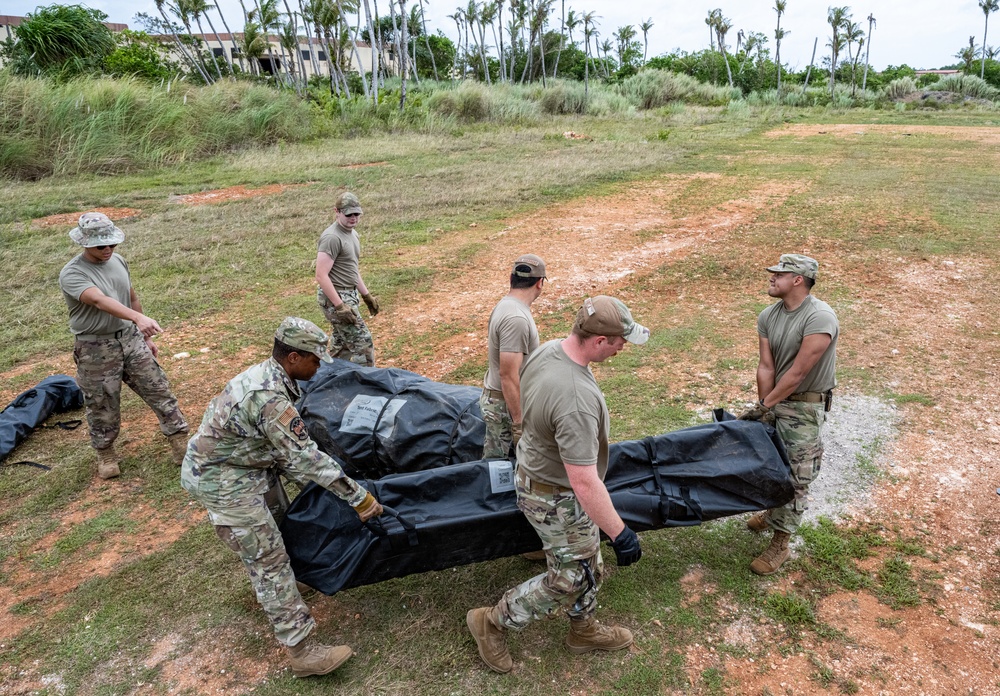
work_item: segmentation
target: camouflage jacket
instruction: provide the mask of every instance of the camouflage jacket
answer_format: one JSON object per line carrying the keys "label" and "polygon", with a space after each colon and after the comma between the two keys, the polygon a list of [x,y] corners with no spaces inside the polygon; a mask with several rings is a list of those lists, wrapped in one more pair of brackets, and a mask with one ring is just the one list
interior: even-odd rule
{"label": "camouflage jacket", "polygon": [[272,357],[231,379],[223,391],[210,402],[197,433],[190,440],[182,469],[182,486],[208,508],[213,525],[259,524],[260,503],[267,486],[267,470],[275,467],[295,481],[311,480],[327,488],[353,506],[361,502],[366,494],[365,490],[344,473],[337,461],[318,449],[293,404],[300,394],[297,384]]}

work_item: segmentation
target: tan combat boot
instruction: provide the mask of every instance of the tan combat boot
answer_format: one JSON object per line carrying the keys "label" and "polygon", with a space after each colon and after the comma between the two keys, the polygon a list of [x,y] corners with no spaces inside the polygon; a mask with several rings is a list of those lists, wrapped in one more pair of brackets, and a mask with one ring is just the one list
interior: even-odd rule
{"label": "tan combat boot", "polygon": [[500,673],[506,673],[512,670],[513,662],[506,644],[506,630],[501,627],[496,606],[473,609],[467,613],[467,625],[475,640],[482,660],[493,670]]}
{"label": "tan combat boot", "polygon": [[526,552],[521,554],[521,558],[533,562],[546,560],[546,554],[544,550],[537,550],[539,551]]}
{"label": "tan combat boot", "polygon": [[289,664],[295,677],[303,677],[324,675],[333,671],[343,664],[354,654],[352,649],[346,645],[330,646],[320,644],[307,637],[295,646],[286,646],[286,651],[289,656]]}
{"label": "tan combat boot", "polygon": [[766,510],[757,513],[747,520],[746,525],[749,530],[757,533],[767,531],[770,527],[769,523],[771,511],[770,510]]}
{"label": "tan combat boot", "polygon": [[118,455],[115,450],[114,443],[106,448],[96,450],[97,456],[97,472],[99,477],[106,480],[117,477],[121,474]]}
{"label": "tan combat boot", "polygon": [[570,629],[565,641],[566,649],[576,654],[580,654],[596,650],[612,651],[624,649],[631,645],[633,641],[633,635],[628,629],[616,626],[608,627],[603,625],[592,616],[583,619],[571,618]]}
{"label": "tan combat boot", "polygon": [[753,572],[759,575],[769,575],[775,573],[790,556],[789,542],[791,534],[775,530],[769,547],[757,558],[751,563],[750,568]]}
{"label": "tan combat boot", "polygon": [[180,431],[167,437],[175,464],[181,466],[186,453],[189,437],[189,431]]}

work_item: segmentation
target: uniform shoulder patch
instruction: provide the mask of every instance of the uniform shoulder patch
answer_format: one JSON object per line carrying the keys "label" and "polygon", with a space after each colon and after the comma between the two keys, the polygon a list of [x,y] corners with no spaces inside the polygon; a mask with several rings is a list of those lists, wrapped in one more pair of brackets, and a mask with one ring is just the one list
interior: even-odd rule
{"label": "uniform shoulder patch", "polygon": [[293,420],[299,419],[299,415],[297,411],[293,406],[289,405],[278,417],[277,422],[284,427],[289,427]]}
{"label": "uniform shoulder patch", "polygon": [[308,439],[308,432],[303,420],[298,415],[290,421],[289,430],[300,440]]}

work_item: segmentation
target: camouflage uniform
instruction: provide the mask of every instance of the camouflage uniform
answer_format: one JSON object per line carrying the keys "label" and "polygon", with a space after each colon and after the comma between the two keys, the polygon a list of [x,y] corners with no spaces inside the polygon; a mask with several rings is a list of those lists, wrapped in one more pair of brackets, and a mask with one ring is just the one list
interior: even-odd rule
{"label": "camouflage uniform", "polygon": [[170,388],[167,377],[133,323],[120,338],[111,337],[93,340],[75,340],[73,355],[77,368],[77,381],[83,393],[92,446],[96,449],[104,449],[112,445],[120,432],[120,405],[121,385],[123,381],[144,400],[157,416],[162,434],[167,436],[188,430],[188,425]]}
{"label": "camouflage uniform", "polygon": [[597,606],[597,594],[604,576],[604,567],[599,545],[599,529],[582,509],[572,490],[567,489],[549,494],[542,494],[528,490],[518,477],[517,489],[518,505],[538,534],[546,551],[547,572],[534,577],[507,591],[497,605],[505,628],[520,630],[533,621],[563,610],[573,619],[589,617],[595,613]]}
{"label": "camouflage uniform", "polygon": [[[272,624],[278,641],[287,646],[298,645],[316,625],[296,586],[295,579],[279,529],[268,504],[278,473],[302,485],[313,480],[355,507],[366,497],[367,491],[343,473],[339,463],[318,449],[292,403],[301,395],[297,384],[273,357],[237,375],[209,405],[197,434],[190,441],[182,468],[182,486],[205,507],[218,535],[242,560],[258,600]],[[321,345],[325,345],[326,337],[313,323],[291,317],[283,322],[301,322],[321,337]],[[320,358],[330,360],[324,349]]]}
{"label": "camouflage uniform", "polygon": [[343,301],[352,308],[357,323],[351,324],[342,321],[337,315],[333,305],[320,288],[317,288],[317,300],[324,315],[331,325],[329,348],[331,354],[335,357],[369,367],[374,367],[374,347],[372,335],[360,312],[360,298],[356,289],[337,288],[338,293]]}
{"label": "camouflage uniform", "polygon": [[493,459],[506,458],[510,456],[513,444],[512,421],[505,399],[501,396],[490,396],[490,390],[484,389],[479,401],[482,417],[486,427],[484,441],[483,459]]}
{"label": "camouflage uniform", "polygon": [[819,476],[823,451],[821,429],[826,417],[823,403],[813,403],[789,401],[782,401],[771,409],[776,418],[776,430],[788,453],[795,496],[792,501],[779,508],[771,509],[769,522],[774,529],[793,534],[800,524],[803,514],[808,508],[808,486]]}

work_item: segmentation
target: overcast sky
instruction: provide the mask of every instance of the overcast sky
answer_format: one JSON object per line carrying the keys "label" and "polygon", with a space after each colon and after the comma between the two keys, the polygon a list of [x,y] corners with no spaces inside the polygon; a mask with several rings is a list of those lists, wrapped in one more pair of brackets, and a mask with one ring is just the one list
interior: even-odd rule
{"label": "overcast sky", "polygon": [[[868,0],[849,5],[854,19],[867,34],[869,14],[877,19],[870,46],[870,63],[877,69],[905,63],[915,68],[934,68],[958,62],[954,55],[967,44],[970,35],[976,36],[977,46],[983,40],[984,16],[976,0]],[[738,30],[764,32],[769,38],[773,56],[773,38],[776,17],[773,0],[566,0],[566,9],[597,12],[601,37],[609,39],[618,27],[630,24],[636,26],[650,18],[654,25],[648,36],[650,57],[677,49],[696,51],[708,46],[709,32],[704,20],[710,10],[718,7],[734,24],[726,42],[734,46]],[[787,8],[781,24],[789,33],[782,42],[781,61],[791,69],[803,69],[808,65],[815,38],[819,38],[816,63],[825,54],[830,28],[826,21],[828,0],[787,0]],[[134,17],[138,11],[156,15],[153,0],[66,0],[65,5],[76,2],[104,11],[111,21],[135,26]],[[425,3],[429,28],[432,32],[439,29],[454,40],[456,32],[455,22],[446,17],[458,7],[469,3],[452,0],[431,0]],[[242,26],[242,13],[238,0],[217,0],[231,28],[238,32]],[[2,0],[0,14],[24,15],[40,4],[32,0]],[[1000,15],[993,13],[988,45],[1000,45]],[[381,14],[387,12],[387,0],[375,0]],[[558,23],[561,0],[555,0],[555,19]],[[297,7],[297,0],[288,0],[291,7]],[[417,0],[407,0],[408,8]],[[244,0],[249,7],[253,0]]]}

